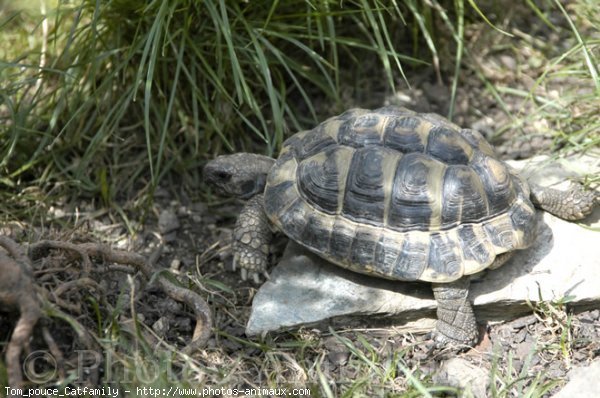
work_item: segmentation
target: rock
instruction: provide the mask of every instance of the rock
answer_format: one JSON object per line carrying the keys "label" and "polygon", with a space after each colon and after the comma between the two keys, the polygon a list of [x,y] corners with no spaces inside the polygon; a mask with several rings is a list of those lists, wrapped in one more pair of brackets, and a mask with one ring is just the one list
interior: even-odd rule
{"label": "rock", "polygon": [[452,358],[443,362],[439,370],[433,376],[433,383],[440,385],[446,385],[463,390],[461,397],[487,398],[486,390],[489,383],[489,372],[481,366],[477,366],[462,358]]}
{"label": "rock", "polygon": [[169,328],[169,320],[165,317],[160,317],[157,321],[152,324],[152,328],[156,333],[159,336],[163,336],[168,332]]}
{"label": "rock", "polygon": [[570,381],[557,393],[552,398],[588,397],[600,397],[600,360],[597,360],[587,367],[573,368],[569,373],[569,377]]}
{"label": "rock", "polygon": [[[253,301],[252,310],[246,330],[246,335],[253,335],[282,328],[316,323],[337,316],[357,314],[382,314],[405,313],[410,321],[410,312],[422,310],[434,311],[435,303],[431,293],[418,284],[400,283],[361,275],[330,264],[291,241],[280,262],[272,271],[269,280],[262,285]],[[432,323],[414,326],[421,331],[431,330]],[[416,318],[422,318],[419,313]]]}
{"label": "rock", "polygon": [[[565,189],[569,187],[570,183],[569,179],[576,179],[582,176],[598,174],[600,171],[600,153],[592,155],[587,155],[575,158],[565,159],[554,159],[545,155],[539,156],[529,159],[517,161],[511,160],[506,162],[519,171],[522,176],[540,185],[560,189]],[[599,225],[598,218],[599,212],[597,208],[594,215],[585,220],[594,222]]]}
{"label": "rock", "polygon": [[503,65],[505,67],[510,70],[516,70],[517,64],[517,63],[514,57],[509,55],[500,55],[499,59]]}
{"label": "rock", "polygon": [[346,365],[350,356],[350,351],[347,346],[342,343],[336,336],[332,336],[324,339],[324,345],[327,351],[327,357],[331,363],[335,366],[342,366]]}
{"label": "rock", "polygon": [[[432,330],[435,323],[435,303],[429,284],[390,281],[354,273],[331,264],[290,241],[281,262],[273,269],[270,279],[260,288],[253,301],[252,310],[246,329],[246,335],[255,335],[280,329],[310,325],[340,324],[350,326],[356,323],[370,325],[380,321],[393,325],[400,331],[425,332]],[[596,288],[600,276],[600,249],[598,232],[538,211],[539,233],[532,247],[518,252],[502,267],[484,272],[472,282],[470,293],[478,321],[483,322],[489,320],[509,320],[530,312],[529,303],[558,299],[568,296],[573,297],[569,305],[583,309],[597,306],[600,302],[600,289]],[[547,166],[544,159],[538,161],[542,166],[526,174],[536,182],[543,185],[553,184],[550,177],[563,180],[573,173],[573,166]],[[589,225],[600,225],[600,207],[584,221]],[[592,158],[593,163],[588,163],[589,171],[600,169],[597,158]],[[527,163],[531,171],[531,161],[511,162],[514,168]]]}
{"label": "rock", "polygon": [[164,210],[160,213],[158,223],[159,231],[163,234],[167,234],[180,228],[180,223],[178,218],[176,214],[171,210]]}
{"label": "rock", "polygon": [[495,123],[494,119],[488,116],[484,116],[476,121],[471,125],[471,129],[478,131],[488,139],[492,138],[495,131]]}

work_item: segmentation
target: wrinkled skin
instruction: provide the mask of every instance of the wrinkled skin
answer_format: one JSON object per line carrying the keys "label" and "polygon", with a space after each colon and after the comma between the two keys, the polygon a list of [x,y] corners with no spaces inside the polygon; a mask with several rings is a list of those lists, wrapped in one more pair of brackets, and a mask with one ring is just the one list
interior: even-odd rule
{"label": "wrinkled skin", "polygon": [[217,190],[219,194],[236,197],[243,199],[248,199],[264,191],[267,175],[274,164],[275,160],[266,156],[247,153],[239,153],[237,154],[220,156],[209,162],[204,168],[203,175],[206,182]]}

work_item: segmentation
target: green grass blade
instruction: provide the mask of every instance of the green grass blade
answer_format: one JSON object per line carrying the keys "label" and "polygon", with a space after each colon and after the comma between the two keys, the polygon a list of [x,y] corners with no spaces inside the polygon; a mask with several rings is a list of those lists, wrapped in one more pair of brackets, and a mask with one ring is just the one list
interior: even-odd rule
{"label": "green grass blade", "polygon": [[469,3],[472,7],[487,24],[495,30],[501,33],[510,37],[514,37],[514,35],[499,28],[490,21],[477,5],[474,0],[468,0]]}
{"label": "green grass blade", "polygon": [[595,85],[597,95],[600,95],[600,81],[598,69],[598,61],[593,54],[589,49],[585,41],[581,36],[578,29],[573,22],[571,18],[562,5],[558,0],[554,0],[556,5],[562,13],[567,21],[570,27],[578,42],[581,46],[584,58],[589,72]]}

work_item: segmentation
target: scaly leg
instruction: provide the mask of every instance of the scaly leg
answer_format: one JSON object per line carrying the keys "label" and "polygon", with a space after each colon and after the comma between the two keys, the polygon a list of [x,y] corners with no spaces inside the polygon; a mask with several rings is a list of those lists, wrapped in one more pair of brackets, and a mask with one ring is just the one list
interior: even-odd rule
{"label": "scaly leg", "polygon": [[468,298],[468,291],[470,280],[467,275],[455,281],[448,283],[433,283],[432,286],[435,298],[437,302],[437,318],[435,341],[438,346],[453,345],[465,345],[470,347],[475,345],[478,340],[478,330],[475,318],[471,304]]}
{"label": "scaly leg", "polygon": [[235,225],[233,236],[233,251],[234,255],[233,266],[235,270],[238,265],[241,269],[242,280],[246,280],[249,272],[255,283],[260,283],[260,273],[268,278],[267,270],[270,243],[273,237],[269,222],[265,214],[263,204],[263,195],[261,194],[253,197],[246,203]]}
{"label": "scaly leg", "polygon": [[530,183],[531,195],[532,202],[537,206],[565,220],[576,220],[584,218],[592,212],[600,197],[593,191],[586,191],[580,184],[573,184],[569,190],[563,191],[545,187]]}

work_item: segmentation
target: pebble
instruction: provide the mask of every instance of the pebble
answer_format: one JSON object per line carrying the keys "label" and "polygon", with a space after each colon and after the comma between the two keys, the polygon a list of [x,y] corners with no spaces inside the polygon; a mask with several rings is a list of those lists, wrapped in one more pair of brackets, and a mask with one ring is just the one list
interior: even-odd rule
{"label": "pebble", "polygon": [[160,317],[157,321],[152,324],[152,328],[159,336],[163,336],[168,332],[169,328],[169,320],[164,317]]}
{"label": "pebble", "polygon": [[515,58],[511,56],[507,55],[502,55],[499,57],[500,61],[507,69],[511,70],[515,70],[517,65]]}
{"label": "pebble", "polygon": [[336,366],[342,366],[347,364],[350,354],[350,353],[347,347],[335,337],[331,336],[324,340],[324,345],[328,352],[327,355],[328,358],[331,363]]}
{"label": "pebble", "polygon": [[158,227],[161,234],[166,234],[170,232],[174,231],[180,228],[180,223],[178,218],[176,214],[171,210],[164,210],[159,214]]}
{"label": "pebble", "polygon": [[486,392],[489,381],[489,371],[481,366],[477,366],[462,358],[452,358],[443,362],[439,369],[433,376],[434,383],[439,384],[444,384],[464,390],[461,396],[467,397],[471,396],[475,398],[487,398]]}

